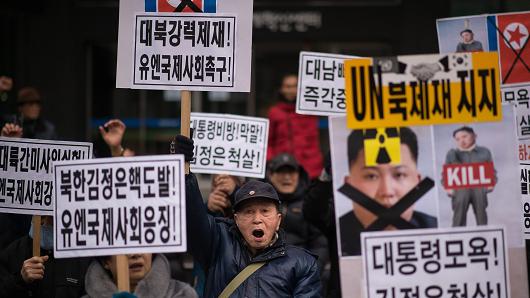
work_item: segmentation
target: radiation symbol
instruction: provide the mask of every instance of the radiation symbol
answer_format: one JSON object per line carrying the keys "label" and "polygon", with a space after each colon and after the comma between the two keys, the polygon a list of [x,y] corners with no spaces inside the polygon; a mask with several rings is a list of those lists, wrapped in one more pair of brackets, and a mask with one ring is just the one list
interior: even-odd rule
{"label": "radiation symbol", "polygon": [[364,142],[365,162],[366,166],[375,166],[379,164],[386,164],[399,165],[401,162],[399,128],[378,128],[376,129],[368,129],[364,131]]}

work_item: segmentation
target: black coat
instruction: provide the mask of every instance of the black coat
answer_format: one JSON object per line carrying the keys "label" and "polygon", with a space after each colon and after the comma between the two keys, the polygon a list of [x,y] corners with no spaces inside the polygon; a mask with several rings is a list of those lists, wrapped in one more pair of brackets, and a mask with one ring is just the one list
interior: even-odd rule
{"label": "black coat", "polygon": [[325,264],[329,261],[328,242],[325,236],[320,230],[304,218],[303,209],[304,197],[309,184],[309,177],[304,169],[300,166],[299,175],[299,181],[295,192],[291,194],[286,194],[278,193],[281,203],[282,221],[281,226],[285,232],[285,240],[287,244],[293,245],[304,248],[317,255],[318,259],[319,268],[321,272]]}
{"label": "black coat", "polygon": [[7,248],[0,252],[0,297],[15,297],[19,298],[32,297],[47,297],[61,298],[66,297],[80,297],[85,293],[84,286],[84,276],[90,260],[86,258],[76,258],[54,259],[52,251],[46,251],[41,248],[41,255],[49,255],[48,261],[44,263],[45,268],[44,279],[26,285],[21,276],[21,269],[24,261],[32,257],[32,239],[28,236],[24,236],[10,244]]}
{"label": "black coat", "polygon": [[191,174],[186,176],[187,232],[189,249],[193,255],[206,272],[206,281],[204,297],[217,297],[233,278],[250,263],[265,261],[268,262],[247,279],[234,293],[234,297],[320,297],[320,284],[319,271],[316,258],[304,249],[285,244],[281,230],[278,240],[271,246],[254,257],[249,253],[244,240],[233,220],[214,217],[208,214],[197,184],[195,177]]}

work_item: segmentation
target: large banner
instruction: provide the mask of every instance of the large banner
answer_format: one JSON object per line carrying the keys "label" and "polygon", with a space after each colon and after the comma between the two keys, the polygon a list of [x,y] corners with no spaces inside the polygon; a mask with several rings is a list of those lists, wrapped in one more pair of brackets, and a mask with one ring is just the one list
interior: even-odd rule
{"label": "large banner", "polygon": [[53,181],[53,164],[58,161],[77,160],[83,160],[92,158],[92,143],[53,141],[17,138],[0,138],[0,212],[39,215],[53,215],[53,198],[54,194]]}
{"label": "large banner", "polygon": [[197,173],[218,174],[228,174],[232,175],[259,178],[265,178],[269,120],[264,118],[250,117],[225,114],[199,113],[191,113],[191,128],[193,128],[194,152],[194,158],[190,163],[192,170]]}
{"label": "large banner", "polygon": [[349,128],[366,128],[389,127],[408,125],[421,125],[497,121],[502,119],[499,79],[498,53],[455,53],[439,55],[422,55],[353,59],[345,61],[345,78],[347,122]]}
{"label": "large banner", "polygon": [[297,94],[296,113],[301,114],[328,116],[344,115],[346,109],[344,83],[344,59],[356,58],[353,56],[312,52],[307,52],[301,51],[299,57],[298,88]]}
{"label": "large banner", "polygon": [[500,227],[475,227],[471,229],[437,229],[366,233],[362,235],[363,253],[363,268],[366,273],[365,283],[366,297],[370,298],[433,297],[487,297],[506,298],[510,297],[507,255],[504,230]]}
{"label": "large banner", "polygon": [[[507,257],[510,271],[508,280],[511,297],[528,297],[526,262],[522,228],[525,223],[525,205],[521,204],[522,178],[518,169],[519,165],[515,127],[515,112],[512,106],[502,106],[503,121],[478,123],[467,125],[458,124],[377,129],[347,129],[345,117],[335,117],[330,119],[330,132],[335,206],[342,290],[345,297],[361,297],[361,284],[357,282],[363,280],[362,261],[368,261],[367,256],[361,256],[361,236],[375,231],[462,227],[473,229],[477,226],[504,226]],[[419,280],[416,285],[421,288],[430,285],[427,280]],[[394,158],[396,149],[400,147],[400,159]],[[367,157],[371,155],[377,156],[373,164]],[[395,292],[396,298],[404,294]]]}
{"label": "large banner", "polygon": [[81,161],[59,162],[54,165],[55,174],[54,247],[54,254],[56,258],[87,256],[100,256],[120,254],[143,253],[186,252],[186,231],[184,161],[182,155],[160,155],[139,157],[109,158]]}
{"label": "large banner", "polygon": [[214,0],[192,1],[132,0],[120,0],[117,75],[116,87],[121,88],[174,90],[250,92],[252,26],[252,16],[253,2],[244,0],[230,0],[220,1]]}

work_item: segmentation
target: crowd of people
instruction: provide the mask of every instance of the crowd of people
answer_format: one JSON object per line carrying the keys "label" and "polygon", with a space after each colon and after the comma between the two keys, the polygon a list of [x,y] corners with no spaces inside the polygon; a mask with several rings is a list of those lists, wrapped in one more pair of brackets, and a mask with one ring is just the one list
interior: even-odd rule
{"label": "crowd of people", "polygon": [[[53,255],[53,217],[42,216],[40,250],[39,256],[34,256],[32,249],[33,233],[32,216],[0,213],[0,297],[259,297],[341,297],[338,263],[339,254],[334,213],[331,160],[329,153],[322,158],[317,117],[295,114],[297,76],[291,74],[283,77],[277,102],[269,111],[270,123],[266,177],[260,180],[226,174],[212,175],[209,196],[201,195],[197,179],[193,173],[185,174],[188,254],[128,254],[130,292],[120,292],[116,284],[116,256],[81,258],[55,259]],[[364,149],[356,145],[361,138],[357,138],[348,145],[351,175],[345,179],[345,185],[382,205],[394,205],[420,180],[415,167],[417,156],[417,141],[413,132],[410,138],[402,137],[401,143],[405,151],[410,152],[411,171],[406,189],[392,191],[388,179],[376,180],[375,175],[398,177],[394,186],[406,180],[389,164],[371,168],[364,165]],[[58,139],[53,125],[41,117],[42,100],[38,91],[32,87],[20,88],[17,98],[18,112],[16,116],[3,117],[2,137],[18,137],[44,139]],[[346,221],[350,231],[341,230],[342,249],[353,256],[359,253],[358,235],[375,221],[376,217],[354,201],[354,210],[339,221]],[[111,119],[99,128],[101,138],[108,148],[109,155],[114,157],[135,155],[133,150],[123,147],[123,137],[126,131],[126,125],[118,119]],[[174,141],[174,153],[183,154],[186,161],[194,160],[194,140],[178,134]],[[414,211],[407,218],[406,213],[401,220],[412,226],[416,221],[429,222],[425,227],[435,225],[434,220]],[[0,77],[0,94],[13,84],[3,84]],[[380,229],[394,228],[386,225]]]}

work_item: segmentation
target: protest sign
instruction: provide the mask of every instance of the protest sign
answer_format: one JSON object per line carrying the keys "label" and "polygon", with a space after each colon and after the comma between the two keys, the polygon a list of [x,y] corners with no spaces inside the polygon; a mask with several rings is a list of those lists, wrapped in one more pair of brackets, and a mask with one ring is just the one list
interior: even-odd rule
{"label": "protest sign", "polygon": [[307,52],[301,51],[299,58],[298,89],[297,94],[296,113],[312,115],[329,116],[343,115],[346,109],[344,83],[344,59],[356,58],[353,56],[312,52]]}
{"label": "protest sign", "polygon": [[474,122],[497,121],[501,120],[498,58],[497,53],[455,53],[439,55],[422,55],[370,58],[358,58],[345,61],[345,79],[347,124],[349,128],[369,128]]}
{"label": "protest sign", "polygon": [[[464,125],[442,125],[433,127],[435,152],[435,159],[437,178],[441,185],[438,189],[439,223],[440,227],[450,227],[463,226],[471,228],[475,226],[504,226],[510,273],[511,297],[528,297],[528,290],[524,242],[522,235],[522,228],[524,223],[519,180],[519,166],[515,122],[515,108],[510,105],[503,105],[502,110],[503,118],[501,122],[475,123]],[[443,170],[448,168],[459,169],[452,172],[452,178]],[[452,180],[452,187],[446,187],[450,180]]]}
{"label": "protest sign", "polygon": [[[377,128],[377,135],[372,135],[369,130],[353,130],[346,128],[346,116],[329,117],[329,130],[331,146],[333,188],[339,255],[342,293],[344,297],[361,297],[362,282],[361,245],[361,236],[363,232],[384,230],[392,226],[398,229],[421,228],[437,228],[438,206],[437,194],[434,178],[433,138],[431,128],[426,126],[399,129],[399,144],[403,140],[408,140],[406,145],[385,144],[390,140],[386,141],[383,147],[373,148],[367,141],[374,139],[379,140],[383,130]],[[389,152],[395,151],[395,147],[400,147],[400,159],[393,163],[390,159],[386,164],[376,163],[369,167],[365,152],[369,150],[380,153],[385,148]],[[397,129],[389,128],[384,130],[385,139],[392,139],[396,137]],[[413,145],[413,140],[417,140],[417,145]]]}
{"label": "protest sign", "polygon": [[266,159],[266,152],[268,137],[268,133],[269,119],[223,114],[191,113],[191,127],[193,128],[194,152],[194,159],[189,163],[195,173],[222,174],[260,178],[265,177]]}
{"label": "protest sign", "polygon": [[92,143],[56,141],[16,138],[0,138],[0,213],[11,213],[41,215],[53,215],[53,164],[58,161],[91,159],[92,155]]}
{"label": "protest sign", "polygon": [[250,92],[250,82],[252,27],[252,1],[239,0],[221,1],[211,0],[193,1],[121,0],[120,6],[117,75],[117,88],[204,91],[219,91]]}
{"label": "protest sign", "polygon": [[208,87],[216,88],[221,87],[234,88],[234,69],[236,57],[235,49],[236,45],[236,16],[228,15],[202,16],[198,14],[187,15],[171,13],[143,13],[135,15],[136,21],[134,63],[133,88],[152,88],[185,87],[189,91],[193,87],[203,88]]}
{"label": "protest sign", "polygon": [[366,233],[362,234],[363,257],[363,267],[365,274],[365,290],[367,298],[430,297],[496,297],[501,298],[510,297],[507,256],[505,240],[505,233],[502,227],[476,227],[472,229],[455,228]]}
{"label": "protest sign", "polygon": [[182,155],[162,155],[156,156],[99,159],[86,161],[62,162],[55,164],[55,201],[56,207],[54,217],[54,253],[57,258],[70,257],[141,253],[181,252],[186,251],[186,232],[184,166],[184,161]]}
{"label": "protest sign", "polygon": [[510,103],[517,106],[517,113],[516,120],[518,124],[517,131],[519,137],[530,136],[530,45],[528,47],[530,23],[530,12],[516,12],[514,13],[490,14],[450,18],[437,20],[437,27],[440,53],[447,53],[455,51],[498,51],[499,57],[501,90],[503,103]]}

